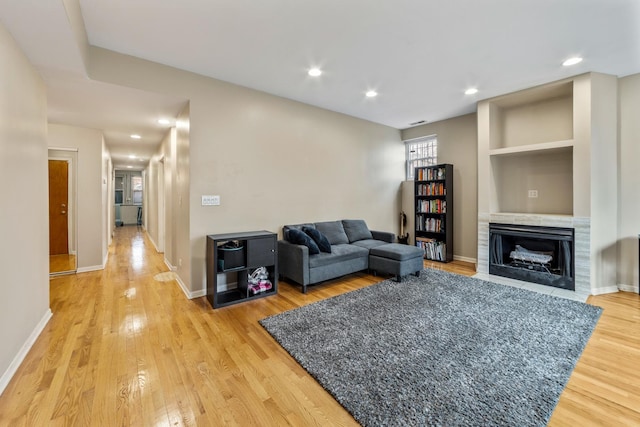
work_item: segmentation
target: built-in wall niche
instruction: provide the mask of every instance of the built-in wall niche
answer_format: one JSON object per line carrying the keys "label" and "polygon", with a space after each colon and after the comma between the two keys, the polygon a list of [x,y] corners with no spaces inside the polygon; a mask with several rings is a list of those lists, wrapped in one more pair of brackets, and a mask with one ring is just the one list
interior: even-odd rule
{"label": "built-in wall niche", "polygon": [[490,100],[490,150],[495,150],[559,142],[564,145],[573,139],[573,80],[525,90]]}
{"label": "built-in wall niche", "polygon": [[[491,213],[517,213],[540,214],[573,215],[573,147],[569,146],[533,152],[525,152],[491,156],[491,167],[494,185],[493,190],[491,208]],[[536,197],[532,197],[531,192],[535,192]]]}

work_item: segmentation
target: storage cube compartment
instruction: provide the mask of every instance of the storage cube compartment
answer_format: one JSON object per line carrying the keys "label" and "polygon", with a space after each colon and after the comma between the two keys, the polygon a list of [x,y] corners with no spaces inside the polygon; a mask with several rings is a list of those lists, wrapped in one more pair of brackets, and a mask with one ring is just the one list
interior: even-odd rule
{"label": "storage cube compartment", "polygon": [[228,241],[223,244],[218,246],[217,250],[218,260],[218,269],[222,271],[246,267],[246,241]]}

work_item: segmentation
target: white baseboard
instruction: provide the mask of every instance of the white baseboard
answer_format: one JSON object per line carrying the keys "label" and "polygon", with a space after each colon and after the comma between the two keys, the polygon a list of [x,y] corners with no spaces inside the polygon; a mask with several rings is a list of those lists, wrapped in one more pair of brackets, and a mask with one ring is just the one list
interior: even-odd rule
{"label": "white baseboard", "polygon": [[176,273],[175,278],[175,279],[178,284],[185,295],[188,299],[192,299],[190,297],[190,291],[189,291],[184,283],[178,275]]}
{"label": "white baseboard", "polygon": [[152,237],[148,232],[146,232],[147,236],[153,245],[156,251],[156,252],[161,253],[161,252],[158,248],[158,246]]}
{"label": "white baseboard", "polygon": [[0,378],[0,395],[1,395],[18,369],[36,340],[43,330],[52,316],[52,311],[48,308],[44,315],[14,358],[5,372]]}
{"label": "white baseboard", "polygon": [[204,289],[197,291],[189,291],[185,284],[184,283],[179,276],[179,275],[176,274],[176,278],[175,279],[178,284],[185,295],[188,299],[192,299],[201,297],[206,295],[206,289]]}
{"label": "white baseboard", "polygon": [[104,270],[106,267],[108,260],[109,255],[108,251],[104,258],[102,265],[97,265],[85,267],[80,267],[76,269],[76,273],[82,273],[96,271]]}
{"label": "white baseboard", "polygon": [[165,258],[164,257],[164,262],[167,267],[168,267],[170,271],[175,271],[178,269],[174,266],[172,266],[170,262]]}
{"label": "white baseboard", "polygon": [[636,285],[618,284],[618,289],[621,291],[637,293],[639,292],[638,286]]}
{"label": "white baseboard", "polygon": [[455,255],[453,257],[454,260],[466,262],[474,264],[478,263],[476,262],[478,261],[474,258],[472,258]]}
{"label": "white baseboard", "polygon": [[616,293],[619,291],[618,286],[610,286],[606,287],[593,289],[592,287],[591,291],[591,295],[599,295],[612,293]]}
{"label": "white baseboard", "polygon": [[77,269],[76,272],[78,273],[82,273],[96,271],[102,270],[104,269],[104,265],[93,265],[95,266],[82,267]]}
{"label": "white baseboard", "polygon": [[206,289],[201,289],[203,290],[195,291],[190,293],[189,299],[193,299],[206,296]]}

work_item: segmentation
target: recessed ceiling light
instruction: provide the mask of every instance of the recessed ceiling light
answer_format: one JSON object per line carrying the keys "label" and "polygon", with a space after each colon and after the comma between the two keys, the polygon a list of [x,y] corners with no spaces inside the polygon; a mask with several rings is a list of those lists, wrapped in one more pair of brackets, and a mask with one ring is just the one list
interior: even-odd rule
{"label": "recessed ceiling light", "polygon": [[574,65],[579,63],[584,59],[580,57],[573,57],[566,60],[561,64],[564,66],[569,66]]}
{"label": "recessed ceiling light", "polygon": [[135,155],[132,154],[128,156],[130,159],[135,159],[136,158]]}
{"label": "recessed ceiling light", "polygon": [[472,95],[477,93],[478,91],[478,89],[476,88],[468,88],[465,92],[466,95]]}
{"label": "recessed ceiling light", "polygon": [[130,165],[128,166],[126,167],[128,168],[132,168],[132,166]]}
{"label": "recessed ceiling light", "polygon": [[133,139],[141,139],[141,136],[137,134],[133,134],[129,136]]}
{"label": "recessed ceiling light", "polygon": [[165,125],[169,125],[171,122],[167,119],[159,119],[157,120],[158,124]]}
{"label": "recessed ceiling light", "polygon": [[323,71],[318,68],[312,68],[308,70],[308,75],[313,77],[317,77],[321,75]]}
{"label": "recessed ceiling light", "polygon": [[379,94],[377,92],[373,90],[368,90],[370,91],[367,91],[365,95],[368,97],[373,98],[371,97],[375,97]]}

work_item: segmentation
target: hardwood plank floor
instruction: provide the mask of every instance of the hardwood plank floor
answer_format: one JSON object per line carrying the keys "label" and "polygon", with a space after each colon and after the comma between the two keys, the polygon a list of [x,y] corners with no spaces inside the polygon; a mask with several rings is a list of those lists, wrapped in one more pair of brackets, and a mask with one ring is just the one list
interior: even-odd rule
{"label": "hardwood plank floor", "polygon": [[49,272],[52,273],[71,272],[75,272],[76,268],[76,256],[72,254],[62,254],[58,255],[49,255],[50,267]]}
{"label": "hardwood plank floor", "polygon": [[[278,295],[216,310],[211,308],[204,297],[188,301],[175,281],[154,280],[156,274],[167,271],[161,254],[157,254],[145,234],[137,226],[117,227],[106,270],[51,278],[51,307],[54,314],[0,399],[0,425],[161,426],[165,425],[356,426],[354,419],[270,337],[257,322],[264,317],[373,284],[383,279],[366,274],[356,274],[309,288],[308,294],[302,294],[299,287],[281,281]],[[616,294],[590,297],[589,302],[604,307],[604,312],[569,382],[551,419],[550,425],[640,425],[640,296],[621,292]],[[425,263],[431,267],[466,275],[474,275],[473,265],[461,262],[447,264]]]}

